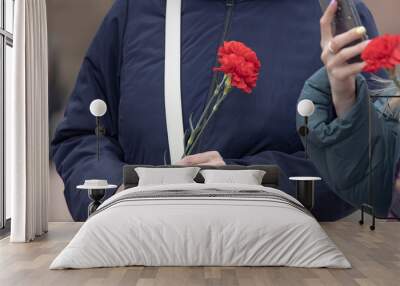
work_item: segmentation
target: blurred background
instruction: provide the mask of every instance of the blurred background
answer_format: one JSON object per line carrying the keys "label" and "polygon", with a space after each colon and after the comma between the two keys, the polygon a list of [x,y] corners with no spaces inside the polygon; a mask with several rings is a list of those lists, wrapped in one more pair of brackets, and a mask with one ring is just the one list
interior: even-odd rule
{"label": "blurred background", "polygon": [[[110,0],[47,0],[48,30],[49,52],[49,126],[50,138],[53,138],[54,132],[58,123],[62,118],[68,98],[74,86],[78,72],[86,51],[100,23],[114,1]],[[63,182],[56,172],[53,164],[50,162],[50,179],[49,210],[49,221],[73,221],[68,212],[63,193]]]}
{"label": "blurred background", "polygon": [[[48,25],[49,41],[49,109],[50,137],[53,137],[54,131],[63,114],[65,106],[72,89],[85,53],[102,19],[112,4],[114,0],[47,0]],[[381,33],[400,33],[400,18],[398,14],[400,10],[400,0],[364,0],[375,17],[378,27]],[[63,185],[55,170],[53,165],[50,169],[51,172],[49,218],[50,221],[67,221],[71,220],[67,210],[63,195]]]}
{"label": "blurred background", "polygon": [[400,7],[400,0],[364,0],[364,1],[370,9],[375,18],[377,25],[379,29],[381,34],[388,33],[394,33],[398,34],[400,31],[400,19],[399,15]]}

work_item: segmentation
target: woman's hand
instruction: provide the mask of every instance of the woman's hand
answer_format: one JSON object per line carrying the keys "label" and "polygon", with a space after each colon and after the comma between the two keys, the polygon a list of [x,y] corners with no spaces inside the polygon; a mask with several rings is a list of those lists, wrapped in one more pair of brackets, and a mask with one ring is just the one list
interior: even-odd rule
{"label": "woman's hand", "polygon": [[190,166],[201,165],[222,166],[226,165],[221,155],[216,151],[208,151],[210,152],[201,153],[187,156],[183,158],[183,159],[176,163],[177,165]]}
{"label": "woman's hand", "polygon": [[366,31],[365,27],[358,27],[340,35],[333,37],[332,29],[331,25],[334,19],[337,8],[337,2],[333,0],[321,19],[321,46],[323,51],[321,58],[326,67],[331,86],[332,98],[338,118],[343,118],[346,113],[351,109],[355,102],[356,98],[356,76],[364,69],[365,62],[348,64],[347,61],[361,54],[369,42],[365,41],[354,46],[346,47],[353,42],[360,39],[365,35]]}

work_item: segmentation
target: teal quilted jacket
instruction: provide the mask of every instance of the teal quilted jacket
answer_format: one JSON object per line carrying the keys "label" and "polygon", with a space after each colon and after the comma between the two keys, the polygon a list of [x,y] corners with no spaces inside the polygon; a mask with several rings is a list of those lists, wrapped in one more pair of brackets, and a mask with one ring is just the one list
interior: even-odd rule
{"label": "teal quilted jacket", "polygon": [[[400,129],[398,121],[384,112],[383,98],[373,102],[369,100],[369,92],[366,80],[361,75],[357,77],[357,102],[344,118],[337,118],[333,106],[330,85],[326,71],[323,67],[306,82],[299,100],[308,99],[314,102],[316,108],[315,112],[309,119],[309,126],[308,147],[310,158],[322,174],[323,178],[340,197],[354,206],[359,207],[364,203],[373,204],[378,217],[386,217],[390,208],[392,213],[399,217],[400,203],[396,195],[392,195],[397,163],[399,159],[399,141],[398,136]],[[371,120],[372,149],[371,164],[371,192],[368,185],[369,179],[369,120]],[[298,115],[297,120],[298,128],[304,124],[304,119]]]}

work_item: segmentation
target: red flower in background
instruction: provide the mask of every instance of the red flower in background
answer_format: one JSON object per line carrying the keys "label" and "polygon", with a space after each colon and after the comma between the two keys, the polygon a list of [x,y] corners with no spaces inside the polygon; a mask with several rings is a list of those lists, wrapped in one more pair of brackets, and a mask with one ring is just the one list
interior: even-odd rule
{"label": "red flower in background", "polygon": [[395,69],[396,65],[400,64],[400,35],[384,35],[376,38],[371,41],[363,52],[361,56],[366,63],[367,64],[364,69],[365,72],[375,72],[382,68],[387,69]]}
{"label": "red flower in background", "polygon": [[251,93],[252,90],[256,85],[261,65],[255,52],[244,44],[236,41],[223,42],[225,43],[218,49],[218,58],[220,66],[213,69],[216,71],[221,71],[231,77],[231,85],[240,89],[247,93]]}

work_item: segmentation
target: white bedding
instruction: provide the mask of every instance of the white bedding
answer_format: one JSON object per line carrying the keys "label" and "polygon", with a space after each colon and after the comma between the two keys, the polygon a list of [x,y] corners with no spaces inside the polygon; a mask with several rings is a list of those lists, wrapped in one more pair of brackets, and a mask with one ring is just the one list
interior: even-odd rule
{"label": "white bedding", "polygon": [[265,200],[261,198],[229,197],[184,197],[123,200],[131,195],[136,195],[140,192],[151,191],[186,190],[204,192],[206,188],[221,191],[257,190],[265,191],[299,204],[295,199],[278,190],[261,186],[230,184],[182,184],[176,185],[138,187],[124,191],[110,198],[101,205],[97,214],[89,218],[69,244],[51,264],[50,269],[106,267],[112,267],[134,265],[157,266],[279,266],[349,268],[350,264],[312,216],[291,205],[278,200]]}

